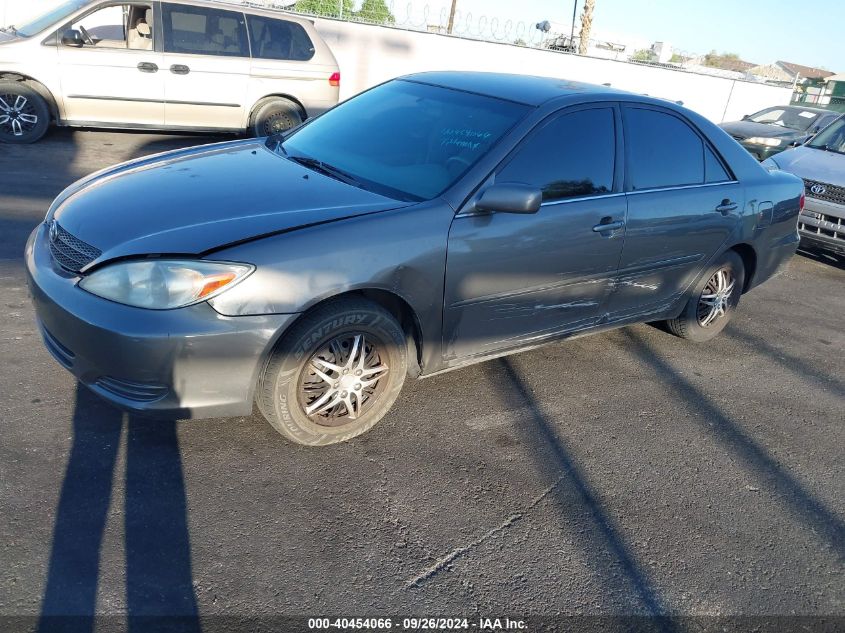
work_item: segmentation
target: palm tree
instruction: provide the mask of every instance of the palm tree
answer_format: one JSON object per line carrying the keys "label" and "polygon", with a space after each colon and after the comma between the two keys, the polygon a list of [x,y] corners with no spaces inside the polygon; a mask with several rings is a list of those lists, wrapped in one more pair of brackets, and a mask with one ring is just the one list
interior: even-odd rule
{"label": "palm tree", "polygon": [[592,19],[595,6],[595,0],[585,0],[581,21],[582,24],[579,39],[579,45],[578,52],[581,56],[587,54],[589,40],[592,24]]}
{"label": "palm tree", "polygon": [[454,24],[455,13],[456,13],[457,0],[452,0],[450,13],[448,22],[447,31],[448,34],[451,34],[453,30]]}

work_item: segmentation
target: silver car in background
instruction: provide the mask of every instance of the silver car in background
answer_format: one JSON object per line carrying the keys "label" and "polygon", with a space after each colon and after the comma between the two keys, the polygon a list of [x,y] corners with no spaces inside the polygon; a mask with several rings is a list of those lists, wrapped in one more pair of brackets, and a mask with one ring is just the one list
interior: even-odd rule
{"label": "silver car in background", "polygon": [[801,177],[805,182],[806,204],[799,218],[799,232],[802,244],[845,255],[845,116],[842,116],[802,146],[779,154],[764,161],[763,166],[779,169]]}
{"label": "silver car in background", "polygon": [[69,0],[26,24],[0,30],[0,143],[31,143],[41,139],[50,125],[208,131],[249,132],[258,137],[281,132],[334,106],[338,102],[340,74],[335,58],[310,21],[277,11],[198,0],[182,0],[121,2],[112,0]]}

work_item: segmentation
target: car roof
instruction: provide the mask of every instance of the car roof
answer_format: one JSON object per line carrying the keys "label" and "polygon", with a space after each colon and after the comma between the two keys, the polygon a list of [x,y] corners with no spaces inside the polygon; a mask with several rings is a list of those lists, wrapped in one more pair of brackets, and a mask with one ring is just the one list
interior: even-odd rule
{"label": "car roof", "polygon": [[460,90],[507,100],[533,106],[539,106],[551,100],[569,96],[605,95],[609,97],[618,96],[633,97],[632,93],[600,85],[571,81],[560,78],[486,72],[464,71],[436,71],[405,75],[400,79]]}
{"label": "car roof", "polygon": [[773,106],[765,109],[776,108],[782,108],[786,109],[812,112],[818,114],[836,114],[836,111],[831,110],[822,108],[814,107],[806,107],[799,104],[792,104],[787,106]]}

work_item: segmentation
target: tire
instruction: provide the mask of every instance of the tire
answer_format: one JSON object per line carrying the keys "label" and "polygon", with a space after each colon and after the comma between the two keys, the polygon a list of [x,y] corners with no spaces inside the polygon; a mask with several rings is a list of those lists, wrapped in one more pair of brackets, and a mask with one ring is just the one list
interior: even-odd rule
{"label": "tire", "polygon": [[735,251],[727,251],[714,264],[709,267],[693,290],[684,310],[679,317],[666,321],[667,328],[672,333],[680,337],[697,343],[709,341],[719,334],[729,322],[740,300],[745,280],[745,269],[741,258]]}
{"label": "tire", "polygon": [[302,445],[323,446],[347,441],[371,429],[389,410],[400,393],[407,372],[408,354],[405,333],[392,315],[379,305],[361,298],[343,298],[320,306],[300,320],[283,337],[272,354],[256,390],[258,409],[275,429],[289,440]]}
{"label": "tire", "polygon": [[48,130],[51,118],[49,105],[40,94],[23,81],[0,81],[0,142],[12,144],[29,144],[40,140]]}
{"label": "tire", "polygon": [[256,137],[262,137],[283,132],[300,124],[303,120],[303,116],[299,106],[287,99],[279,97],[273,97],[260,101],[254,109],[251,117],[250,130],[251,134]]}

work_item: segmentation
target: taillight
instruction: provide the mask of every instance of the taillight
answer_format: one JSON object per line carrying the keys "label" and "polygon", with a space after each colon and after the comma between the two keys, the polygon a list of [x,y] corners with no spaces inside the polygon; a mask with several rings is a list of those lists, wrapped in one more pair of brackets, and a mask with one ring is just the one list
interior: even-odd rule
{"label": "taillight", "polygon": [[340,72],[335,72],[330,76],[329,81],[330,85],[334,87],[338,87],[340,84],[341,76]]}
{"label": "taillight", "polygon": [[799,201],[799,213],[802,212],[805,206],[805,200],[806,196],[804,191],[802,191]]}

